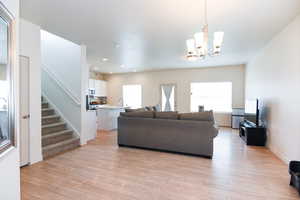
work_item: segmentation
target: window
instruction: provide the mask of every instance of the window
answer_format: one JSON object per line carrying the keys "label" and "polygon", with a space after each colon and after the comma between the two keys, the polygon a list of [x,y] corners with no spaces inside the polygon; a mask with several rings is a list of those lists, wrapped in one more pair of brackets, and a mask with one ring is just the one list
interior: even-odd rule
{"label": "window", "polygon": [[161,85],[161,99],[162,111],[175,111],[175,95],[176,85],[174,84],[165,84]]}
{"label": "window", "polygon": [[133,108],[140,108],[142,105],[142,89],[141,85],[123,85],[123,106]]}
{"label": "window", "polygon": [[231,112],[232,108],[232,83],[230,82],[207,82],[203,83],[191,83],[191,111],[193,112],[197,112],[198,110],[198,106],[203,105],[206,111],[207,110],[212,110],[216,112]]}

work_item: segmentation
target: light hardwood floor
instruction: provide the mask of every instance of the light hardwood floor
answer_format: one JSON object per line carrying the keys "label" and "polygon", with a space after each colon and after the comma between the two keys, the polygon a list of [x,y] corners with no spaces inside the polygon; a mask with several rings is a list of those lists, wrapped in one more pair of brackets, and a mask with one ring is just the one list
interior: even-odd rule
{"label": "light hardwood floor", "polygon": [[22,168],[21,173],[22,200],[152,200],[207,200],[211,199],[220,200],[252,200],[256,199],[267,200],[276,200],[299,199],[297,192],[289,186],[288,167],[268,150],[262,147],[246,147],[238,136],[237,132],[230,129],[222,129],[215,141],[215,152],[212,160],[204,158],[129,148],[118,148],[116,140],[116,132],[98,132],[97,139],[80,148],[28,167]]}

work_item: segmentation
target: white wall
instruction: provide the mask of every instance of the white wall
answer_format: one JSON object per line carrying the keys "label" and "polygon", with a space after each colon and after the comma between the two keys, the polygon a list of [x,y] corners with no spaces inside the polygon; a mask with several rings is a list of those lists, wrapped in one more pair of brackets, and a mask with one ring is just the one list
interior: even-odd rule
{"label": "white wall", "polygon": [[81,114],[80,101],[78,105],[77,102],[73,101],[71,97],[62,89],[56,81],[56,80],[52,78],[49,74],[42,70],[42,92],[47,102],[51,103],[50,104],[63,119],[68,123],[69,127],[70,128],[74,130],[78,135],[80,135],[81,127]]}
{"label": "white wall", "polygon": [[299,128],[300,98],[300,25],[300,14],[296,19],[289,24],[284,30],[271,40],[269,44],[246,66],[246,94],[247,98],[259,98],[263,107],[262,114],[263,119],[265,119],[268,131],[268,145],[270,149],[282,159],[287,162],[294,159],[300,160],[300,133]]}
{"label": "white wall", "polygon": [[[62,83],[67,87],[65,80],[67,80],[65,76],[61,77],[61,72],[65,70],[70,70],[70,66],[71,54],[75,57],[71,62],[80,68],[74,68],[68,73],[73,74],[80,74],[79,80],[88,83],[88,68],[86,62],[86,48],[84,45],[80,46],[51,34],[46,32],[41,31],[40,27],[28,21],[21,19],[20,26],[20,54],[30,58],[30,98],[30,113],[31,117],[30,126],[30,160],[31,164],[42,160],[41,145],[41,107],[36,105],[41,105],[41,69],[42,65],[41,46],[43,42],[44,54],[43,56],[44,62],[56,62],[61,67],[58,72],[56,67],[49,66],[50,70],[55,73]],[[82,85],[78,88],[78,84],[72,86],[73,91],[81,91],[80,97],[82,101],[81,105],[78,105],[70,100],[67,94],[48,76],[43,71],[43,88],[44,92],[52,103],[56,106],[56,108],[73,129],[80,135],[82,144],[85,144],[87,140],[85,135],[90,133],[88,132],[89,126],[81,122],[81,118],[86,123],[85,108],[85,97],[88,86]],[[62,49],[53,49],[62,47],[63,46],[68,46],[70,51],[77,52],[80,48],[80,56],[75,53],[66,53],[70,55],[60,59],[59,61],[51,57],[54,56],[53,52],[58,52]],[[44,39],[41,43],[41,33],[46,34],[47,38],[44,34]],[[86,126],[82,129],[81,124]],[[83,107],[82,112],[79,110]],[[76,79],[72,79],[73,82]],[[63,63],[66,65],[61,65]]]}
{"label": "white wall", "polygon": [[[231,81],[233,85],[233,107],[244,107],[244,65],[239,65],[237,66],[215,67],[192,69],[185,69],[171,70],[147,72],[122,74],[110,75],[106,77],[108,81],[108,100],[110,104],[117,105],[122,97],[122,85],[127,84],[142,84],[142,102],[143,106],[159,104],[160,98],[160,91],[159,93],[160,84],[167,83],[173,83],[177,84],[177,110],[180,112],[190,112],[190,82],[222,82]],[[216,119],[221,126],[230,126],[230,114],[216,114]]]}
{"label": "white wall", "polygon": [[[20,200],[20,179],[19,156],[19,148],[15,148],[5,154],[0,156],[0,199],[7,200]],[[15,100],[16,118],[19,119],[18,110],[19,112],[19,93],[18,89],[19,79],[19,63],[18,61],[19,49],[19,1],[18,0],[3,0],[1,1],[15,17],[13,42],[14,46],[13,48],[14,64],[14,75],[13,73],[15,83],[14,92],[15,96]],[[16,120],[16,137],[18,140],[19,136],[19,124],[18,120]],[[18,147],[19,142],[17,139],[17,145]]]}
{"label": "white wall", "polygon": [[85,98],[88,93],[89,75],[89,67],[87,63],[87,54],[86,50],[87,50],[85,45],[81,45],[81,65],[82,69],[81,76],[81,90],[82,94],[81,103],[81,125],[82,129],[81,136],[81,143],[82,145],[87,143],[87,141],[88,141],[95,138],[96,134],[96,111],[87,111],[86,108],[86,98]]}
{"label": "white wall", "polygon": [[40,31],[40,27],[25,20],[21,19],[20,22],[20,55],[29,57],[30,61],[30,70],[29,74],[30,78],[30,135],[30,163],[33,164],[37,162],[42,160],[41,141],[41,80],[41,52]]}
{"label": "white wall", "polygon": [[81,46],[65,39],[45,31],[41,31],[41,48],[42,72],[42,92],[45,97],[54,108],[64,119],[70,127],[72,129],[79,135],[81,135],[81,100],[82,96],[81,87],[82,74],[81,55]]}
{"label": "white wall", "polygon": [[49,68],[59,79],[72,93],[79,100],[81,96],[81,49],[80,45],[78,45],[55,35],[45,31],[41,31],[41,44],[42,60],[42,64]]}
{"label": "white wall", "polygon": [[[81,144],[86,144],[87,140],[92,138],[88,136],[91,134],[95,135],[95,133],[90,133],[91,127],[89,122],[90,114],[86,110],[86,96],[88,92],[89,68],[87,64],[86,51],[86,46],[76,44],[57,36],[41,30],[41,54],[43,67],[48,68],[52,75],[44,70],[42,72],[42,89],[43,93],[49,102],[56,106],[54,107],[67,122],[70,127],[77,132],[80,137]],[[70,98],[70,94],[76,98],[74,102],[74,98]]]}

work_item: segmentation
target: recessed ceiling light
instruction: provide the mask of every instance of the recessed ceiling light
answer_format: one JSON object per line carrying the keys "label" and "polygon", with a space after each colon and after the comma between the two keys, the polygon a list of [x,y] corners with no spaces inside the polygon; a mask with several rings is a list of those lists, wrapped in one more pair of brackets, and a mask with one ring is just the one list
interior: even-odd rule
{"label": "recessed ceiling light", "polygon": [[121,64],[123,65],[120,65],[121,68],[125,68],[125,65]]}
{"label": "recessed ceiling light", "polygon": [[109,72],[111,74],[114,72]]}
{"label": "recessed ceiling light", "polygon": [[102,58],[103,63],[104,62],[107,62],[108,60],[108,58]]}
{"label": "recessed ceiling light", "polygon": [[137,72],[137,70],[132,71],[135,72]]}

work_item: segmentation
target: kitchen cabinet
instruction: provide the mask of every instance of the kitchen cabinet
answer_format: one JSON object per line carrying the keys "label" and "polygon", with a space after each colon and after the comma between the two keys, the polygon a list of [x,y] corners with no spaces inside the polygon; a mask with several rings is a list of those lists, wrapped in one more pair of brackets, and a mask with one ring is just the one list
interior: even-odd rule
{"label": "kitchen cabinet", "polygon": [[98,96],[107,96],[106,88],[107,86],[106,81],[100,80],[95,80],[95,95]]}
{"label": "kitchen cabinet", "polygon": [[89,79],[89,88],[91,89],[95,89],[95,79]]}
{"label": "kitchen cabinet", "polygon": [[104,130],[108,131],[115,130],[118,128],[118,117],[120,116],[120,112],[124,112],[124,108],[123,107],[104,105],[100,106],[99,106],[97,110],[97,129],[100,130]]}
{"label": "kitchen cabinet", "polygon": [[97,128],[97,118],[96,114],[97,114],[95,110],[88,110],[86,113],[86,119],[87,117],[86,124],[87,122],[86,126],[87,125],[86,127],[87,129],[85,137],[86,141],[88,141],[92,140],[96,138]]}
{"label": "kitchen cabinet", "polygon": [[89,79],[89,88],[91,88],[95,89],[95,96],[99,96],[104,97],[102,96],[107,96],[107,81],[101,80]]}

